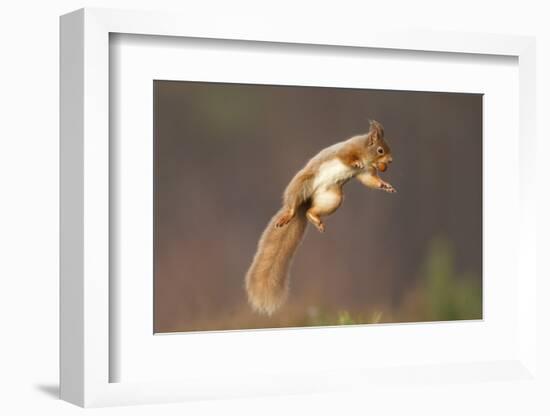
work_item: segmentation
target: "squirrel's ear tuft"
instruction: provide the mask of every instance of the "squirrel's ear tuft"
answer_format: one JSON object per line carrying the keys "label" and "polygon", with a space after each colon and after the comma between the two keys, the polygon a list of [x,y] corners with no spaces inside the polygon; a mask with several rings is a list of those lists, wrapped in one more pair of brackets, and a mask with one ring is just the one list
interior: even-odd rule
{"label": "squirrel's ear tuft", "polygon": [[378,122],[375,120],[369,120],[370,130],[369,128],[368,137],[368,144],[371,145],[380,140],[384,137],[384,129],[382,125]]}

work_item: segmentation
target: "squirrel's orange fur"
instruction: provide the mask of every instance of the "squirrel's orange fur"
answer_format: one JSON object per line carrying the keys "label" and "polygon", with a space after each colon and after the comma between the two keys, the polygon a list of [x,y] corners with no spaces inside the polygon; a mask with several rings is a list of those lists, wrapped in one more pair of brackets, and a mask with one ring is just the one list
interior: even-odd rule
{"label": "squirrel's orange fur", "polygon": [[381,124],[371,120],[369,133],[355,136],[324,149],[311,159],[294,177],[285,190],[283,197],[283,206],[270,221],[259,241],[257,251],[245,279],[249,303],[257,312],[270,315],[284,303],[288,290],[288,276],[291,260],[302,239],[308,220],[322,233],[326,229],[321,217],[332,214],[341,204],[343,198],[342,185],[354,177],[369,188],[380,189],[391,193],[395,192],[394,187],[377,176],[377,170],[383,170],[392,160],[391,150],[384,139],[384,130]]}

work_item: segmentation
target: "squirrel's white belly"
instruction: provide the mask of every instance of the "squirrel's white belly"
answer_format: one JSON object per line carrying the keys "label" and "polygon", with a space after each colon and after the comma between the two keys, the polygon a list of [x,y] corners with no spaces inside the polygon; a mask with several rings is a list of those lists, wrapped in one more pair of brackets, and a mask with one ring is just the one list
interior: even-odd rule
{"label": "squirrel's white belly", "polygon": [[353,174],[353,170],[338,159],[335,159],[322,163],[319,168],[318,172],[313,182],[313,190],[320,190],[325,189],[340,182],[342,182],[350,178]]}

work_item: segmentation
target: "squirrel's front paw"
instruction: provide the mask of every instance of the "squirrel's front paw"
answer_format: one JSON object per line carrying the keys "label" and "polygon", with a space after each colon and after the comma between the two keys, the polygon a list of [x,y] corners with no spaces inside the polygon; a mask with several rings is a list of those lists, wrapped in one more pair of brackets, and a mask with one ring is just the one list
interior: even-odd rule
{"label": "squirrel's front paw", "polygon": [[380,189],[386,192],[391,193],[395,193],[397,192],[395,188],[390,184],[386,182],[381,182],[380,187]]}
{"label": "squirrel's front paw", "polygon": [[364,169],[365,165],[361,160],[354,160],[351,164],[352,167],[358,169]]}

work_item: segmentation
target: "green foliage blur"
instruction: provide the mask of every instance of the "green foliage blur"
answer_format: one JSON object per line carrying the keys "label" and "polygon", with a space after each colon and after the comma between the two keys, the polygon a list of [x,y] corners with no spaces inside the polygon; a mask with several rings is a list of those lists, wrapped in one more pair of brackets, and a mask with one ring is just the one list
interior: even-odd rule
{"label": "green foliage blur", "polygon": [[438,238],[432,242],[425,264],[423,289],[425,293],[422,305],[425,320],[457,320],[482,319],[482,296],[481,279],[475,279],[473,275],[467,273],[460,275],[455,269],[454,254],[450,244],[446,239]]}
{"label": "green foliage blur", "polygon": [[446,238],[438,237],[431,242],[428,248],[418,285],[406,296],[395,310],[384,311],[376,310],[367,307],[362,311],[353,312],[342,310],[335,314],[315,308],[310,308],[304,326],[325,326],[371,324],[382,323],[436,321],[465,320],[482,319],[482,290],[481,279],[470,273],[459,273],[455,268],[454,251],[450,242]]}

